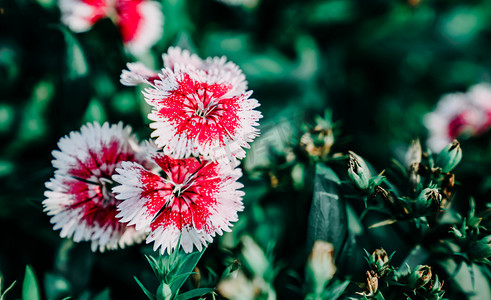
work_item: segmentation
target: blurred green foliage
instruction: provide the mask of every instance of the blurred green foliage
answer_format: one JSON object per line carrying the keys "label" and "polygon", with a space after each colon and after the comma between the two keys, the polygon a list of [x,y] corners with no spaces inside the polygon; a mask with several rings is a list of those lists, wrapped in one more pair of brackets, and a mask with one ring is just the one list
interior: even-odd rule
{"label": "blurred green foliage", "polygon": [[[241,213],[232,233],[227,233],[211,244],[198,265],[204,282],[214,286],[236,257],[244,261],[246,274],[251,278],[257,275],[243,253],[243,236],[250,236],[266,255],[271,274],[261,279],[276,289],[278,299],[297,299],[302,297],[302,278],[306,259],[313,241],[307,241],[309,210],[316,205],[319,189],[337,189],[334,177],[298,146],[305,129],[314,127],[314,116],[331,109],[337,135],[330,153],[345,153],[351,149],[371,163],[374,169],[381,170],[390,167],[389,157],[403,158],[406,146],[418,136],[423,142],[427,134],[422,123],[422,116],[433,108],[441,94],[466,89],[475,83],[491,80],[491,1],[419,0],[398,1],[310,0],[259,0],[249,5],[230,6],[216,0],[161,0],[165,18],[164,35],[149,54],[137,59],[156,69],[162,65],[160,57],[171,44],[187,48],[203,57],[224,55],[242,68],[264,116],[261,122],[262,136],[256,140],[242,166],[244,170],[245,211]],[[140,89],[121,86],[119,76],[127,62],[138,60],[125,52],[117,28],[108,20],[99,21],[89,32],[73,34],[61,22],[56,0],[0,0],[0,223],[2,242],[0,249],[0,269],[7,284],[25,277],[23,285],[15,285],[6,297],[61,299],[69,295],[79,299],[143,299],[143,294],[133,276],[147,284],[153,276],[142,255],[152,252],[146,245],[102,254],[91,252],[88,246],[60,239],[42,210],[44,183],[52,176],[51,155],[59,138],[89,121],[123,122],[132,126],[141,139],[150,137],[147,116],[149,109],[142,98]],[[409,261],[411,267],[436,262],[437,254],[411,254],[420,242],[400,234],[408,225],[367,229],[369,221],[359,222],[356,205],[345,200],[346,217],[339,217],[343,224],[327,222],[320,230],[336,232],[339,226],[349,227],[341,249],[348,255],[339,258],[337,277],[348,276],[359,282],[365,282],[364,248],[371,250],[383,247],[390,253],[396,251],[393,261],[397,267]],[[459,189],[454,202],[457,214],[448,224],[468,218],[469,196],[475,196],[477,212],[488,211],[491,194],[491,159],[488,134],[475,141],[462,141],[464,157],[456,172]],[[459,263],[452,256],[445,256],[434,266],[445,283],[445,297],[452,299],[490,299],[490,268],[471,260]],[[328,164],[339,174],[347,171],[346,161],[332,157]],[[457,241],[455,251],[489,251],[485,248],[459,250]],[[338,215],[328,209],[326,216]],[[489,247],[489,240],[478,240]],[[443,230],[441,238],[451,235]]]}

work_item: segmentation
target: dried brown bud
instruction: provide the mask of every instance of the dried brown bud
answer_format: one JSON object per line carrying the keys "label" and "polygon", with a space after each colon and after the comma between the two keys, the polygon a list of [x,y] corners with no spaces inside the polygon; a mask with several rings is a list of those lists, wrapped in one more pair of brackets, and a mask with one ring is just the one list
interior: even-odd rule
{"label": "dried brown bud", "polygon": [[411,288],[416,289],[421,287],[425,285],[429,282],[431,281],[432,275],[431,267],[430,267],[426,265],[419,265],[414,272],[410,274],[408,283]]}
{"label": "dried brown bud", "polygon": [[389,265],[389,261],[390,263],[389,257],[383,247],[372,252],[370,259],[371,266],[374,271],[381,277],[383,277],[386,273],[390,266]]}
{"label": "dried brown bud", "polygon": [[440,210],[441,200],[442,202],[442,196],[438,190],[439,189],[433,188],[424,188],[426,189],[422,190],[416,201],[416,204],[418,211],[424,213],[428,212],[428,208],[431,212],[435,212]]}
{"label": "dried brown bud", "polygon": [[332,131],[330,128],[328,129],[321,128],[320,126],[316,126],[313,130],[310,130],[302,135],[299,145],[309,156],[318,159],[323,159],[327,157],[334,142],[334,136]]}
{"label": "dried brown bud", "polygon": [[406,167],[409,168],[414,165],[418,165],[421,163],[422,157],[422,150],[421,145],[419,141],[419,139],[415,140],[413,140],[411,145],[406,153],[405,162]]}
{"label": "dried brown bud", "polygon": [[368,291],[368,293],[364,292],[361,293],[357,292],[357,294],[362,295],[367,297],[371,297],[375,295],[377,293],[378,289],[378,279],[379,279],[376,274],[372,271],[367,271],[367,281],[366,288]]}

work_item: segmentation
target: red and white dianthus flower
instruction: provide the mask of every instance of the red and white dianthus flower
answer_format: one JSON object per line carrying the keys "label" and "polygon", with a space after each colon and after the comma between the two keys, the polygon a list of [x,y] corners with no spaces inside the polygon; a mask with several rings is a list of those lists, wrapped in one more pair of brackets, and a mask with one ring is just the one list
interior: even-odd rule
{"label": "red and white dianthus flower", "polygon": [[481,83],[470,88],[467,93],[455,93],[444,95],[439,101],[435,110],[427,114],[424,119],[424,123],[429,131],[429,137],[426,143],[430,149],[436,152],[441,151],[444,147],[455,139],[462,137],[478,136],[487,130],[491,127],[491,86],[487,84]]}
{"label": "red and white dianthus flower", "polygon": [[[164,68],[168,68],[173,70],[176,65],[186,66],[190,67],[196,71],[206,72],[204,73],[214,72],[211,70],[219,70],[224,73],[230,73],[229,77],[233,79],[232,85],[239,91],[245,91],[247,88],[247,82],[241,69],[235,64],[233,62],[227,61],[226,57],[209,57],[204,61],[195,54],[190,53],[190,51],[186,49],[182,49],[178,47],[170,47],[167,53],[162,54],[162,59],[164,64]],[[154,80],[160,80],[159,71],[151,70],[141,63],[127,63],[128,70],[123,70],[121,76],[121,82],[123,85],[132,86],[144,83],[154,85]]]}
{"label": "red and white dianthus flower", "polygon": [[165,67],[158,73],[152,71],[140,64],[128,64],[129,70],[123,70],[121,77],[121,82],[126,85],[134,85],[140,83],[146,83],[151,86],[144,91],[145,101],[154,108],[148,117],[154,122],[149,126],[155,130],[152,134],[158,147],[163,147],[163,152],[176,158],[183,158],[191,156],[201,156],[209,160],[234,161],[245,157],[245,148],[249,148],[249,144],[259,134],[258,121],[262,116],[260,112],[254,109],[260,105],[256,99],[250,98],[252,91],[246,91],[247,83],[243,74],[236,64],[227,61],[225,57],[216,57],[203,60],[187,51],[176,48],[170,48],[168,54],[163,55]]}
{"label": "red and white dianthus flower", "polygon": [[137,55],[145,52],[161,38],[163,30],[163,21],[164,19],[159,2],[154,1],[142,0],[59,0],[59,4],[62,15],[62,20],[73,32],[81,32],[88,31],[99,20],[105,18],[111,18],[115,23],[119,29],[124,44],[128,51]]}
{"label": "red and white dianthus flower", "polygon": [[101,126],[97,123],[89,123],[81,127],[80,132],[72,132],[59,140],[58,145],[59,149],[52,152],[55,159],[51,162],[56,169],[53,178],[46,183],[45,199],[43,203],[44,209],[51,218],[55,230],[61,229],[61,237],[73,238],[74,242],[91,241],[92,251],[121,248],[143,240],[146,232],[136,230],[134,226],[128,226],[119,221],[116,208],[120,201],[115,198],[111,190],[113,183],[111,177],[123,161],[134,161],[149,167],[153,166],[147,155],[156,149],[149,143],[139,145],[129,126],[123,127],[122,123],[110,125],[106,122]]}
{"label": "red and white dianthus flower", "polygon": [[235,169],[228,164],[223,164],[204,160],[200,161],[196,158],[176,159],[161,153],[153,157],[154,161],[162,169],[162,176],[152,173],[138,163],[132,162],[122,162],[122,168],[117,169],[118,173],[111,178],[120,184],[112,189],[117,199],[122,200],[118,207],[120,220],[134,226],[138,230],[150,227],[150,233],[147,238],[147,243],[154,242],[154,251],[160,247],[161,253],[170,252],[180,246],[187,253],[192,252],[194,247],[199,251],[211,241],[216,234],[222,235],[223,231],[230,231],[231,223],[237,221],[237,213],[243,210],[242,198],[244,193],[238,189],[243,187],[237,180],[241,175],[240,169]]}

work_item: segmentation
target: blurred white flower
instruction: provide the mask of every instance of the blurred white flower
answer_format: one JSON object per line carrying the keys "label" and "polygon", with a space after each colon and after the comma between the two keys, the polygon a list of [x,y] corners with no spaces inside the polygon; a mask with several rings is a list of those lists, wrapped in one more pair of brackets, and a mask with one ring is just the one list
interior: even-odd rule
{"label": "blurred white flower", "polygon": [[334,246],[330,243],[321,240],[317,240],[314,244],[312,251],[308,259],[306,267],[306,271],[308,280],[311,284],[317,294],[320,295],[324,289],[326,285],[333,277],[337,270],[334,261]]}

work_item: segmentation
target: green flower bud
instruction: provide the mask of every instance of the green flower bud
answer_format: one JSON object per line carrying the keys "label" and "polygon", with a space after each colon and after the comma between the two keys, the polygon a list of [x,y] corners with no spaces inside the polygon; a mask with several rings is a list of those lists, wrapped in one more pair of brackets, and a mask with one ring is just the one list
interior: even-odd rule
{"label": "green flower bud", "polygon": [[409,275],[408,284],[409,288],[416,289],[425,286],[431,280],[432,276],[431,267],[430,267],[426,265],[419,265],[414,272]]}
{"label": "green flower bud", "polygon": [[172,292],[170,286],[162,282],[159,286],[157,292],[157,299],[162,300],[168,300],[172,299]]}
{"label": "green flower bud", "polygon": [[349,151],[348,175],[351,179],[359,188],[364,190],[369,187],[369,182],[372,176],[371,175],[368,167],[364,160],[353,152]]}
{"label": "green flower bud", "polygon": [[389,257],[386,252],[382,247],[381,249],[377,249],[373,251],[370,257],[370,264],[372,269],[378,274],[382,277],[390,267],[389,265],[390,261]]}
{"label": "green flower bud", "polygon": [[307,280],[317,295],[321,293],[326,285],[333,277],[336,272],[336,267],[334,263],[334,246],[330,243],[321,240],[317,240],[314,244],[312,251],[308,259],[306,266],[306,274]]}
{"label": "green flower bud", "polygon": [[434,212],[439,210],[442,199],[442,196],[436,188],[426,188],[421,191],[421,192],[416,201],[416,206],[419,212],[426,212],[429,210]]}
{"label": "green flower bud", "polygon": [[460,162],[462,158],[462,150],[458,141],[454,140],[451,144],[447,145],[438,155],[436,161],[437,166],[441,167],[443,172],[447,173],[453,170]]}
{"label": "green flower bud", "polygon": [[477,260],[482,260],[491,257],[491,235],[489,235],[477,241],[474,245],[473,244],[469,250],[469,255],[472,259]]}

